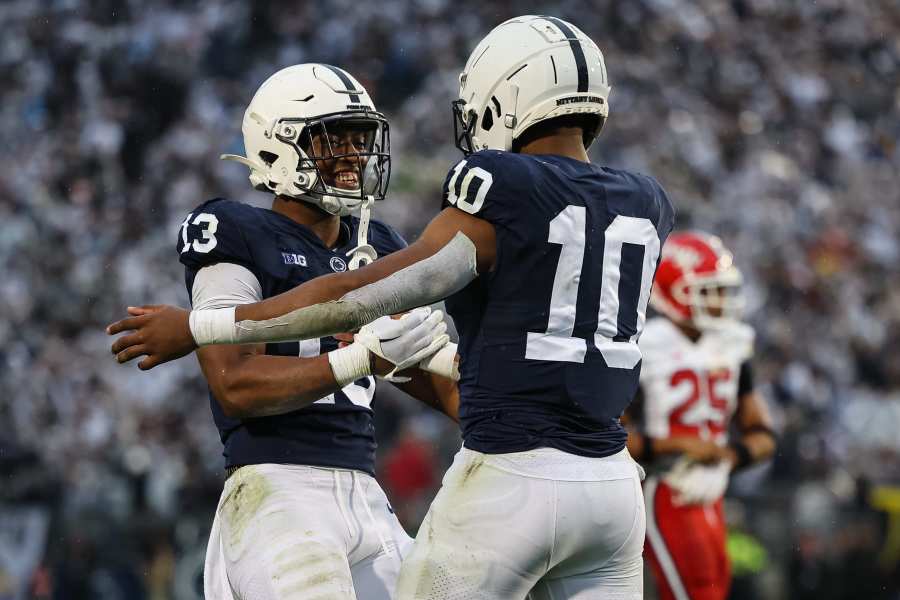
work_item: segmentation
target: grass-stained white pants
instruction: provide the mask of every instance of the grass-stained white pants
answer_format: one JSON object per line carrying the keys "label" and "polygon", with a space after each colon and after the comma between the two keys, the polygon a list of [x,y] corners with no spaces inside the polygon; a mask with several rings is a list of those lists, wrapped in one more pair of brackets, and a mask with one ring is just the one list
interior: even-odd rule
{"label": "grass-stained white pants", "polygon": [[412,542],[394,515],[382,490],[374,478],[362,472],[295,465],[262,464],[242,467],[225,482],[210,536],[205,564],[204,591],[207,600],[392,600],[395,596],[395,586],[403,556]]}
{"label": "grass-stained white pants", "polygon": [[643,474],[626,450],[606,458],[584,458],[545,448],[523,453],[488,455],[463,448],[446,474],[401,571],[397,599],[402,600],[558,600],[640,600],[643,596],[642,552],[645,530],[645,512],[640,480]]}

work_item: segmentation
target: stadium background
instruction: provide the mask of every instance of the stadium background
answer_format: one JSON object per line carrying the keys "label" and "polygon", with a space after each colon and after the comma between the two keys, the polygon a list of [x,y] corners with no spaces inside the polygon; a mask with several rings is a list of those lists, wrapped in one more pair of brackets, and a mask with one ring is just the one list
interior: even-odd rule
{"label": "stadium background", "polygon": [[[548,12],[575,22],[602,46],[612,82],[611,119],[591,153],[594,160],[651,173],[661,181],[679,208],[679,226],[698,226],[723,235],[749,280],[750,320],[759,330],[757,378],[773,410],[782,439],[774,463],[736,479],[727,498],[737,576],[733,598],[900,598],[900,434],[900,4],[895,0],[627,0],[584,2],[312,1],[19,0],[0,3],[0,468],[0,598],[151,599],[196,597],[206,535],[222,480],[220,449],[197,364],[193,357],[147,373],[113,362],[102,328],[128,304],[149,301],[188,304],[174,246],[179,223],[189,209],[215,194],[262,205],[269,197],[249,190],[244,168],[216,160],[219,153],[241,151],[241,114],[257,85],[278,68],[307,60],[341,65],[361,79],[392,124],[394,172],[388,200],[377,207],[377,215],[412,236],[437,209],[440,181],[454,160],[449,103],[456,90],[456,77],[474,43],[494,25],[519,13]],[[406,525],[414,532],[460,439],[449,422],[397,393],[382,392],[376,401],[381,479]]]}

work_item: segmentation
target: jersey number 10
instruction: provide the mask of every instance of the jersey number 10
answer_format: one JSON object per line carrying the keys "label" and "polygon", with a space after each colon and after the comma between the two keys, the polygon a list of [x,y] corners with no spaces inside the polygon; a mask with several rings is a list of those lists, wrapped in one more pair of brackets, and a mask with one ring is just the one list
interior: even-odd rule
{"label": "jersey number 10", "polygon": [[[633,369],[642,357],[636,341],[643,327],[653,279],[660,252],[660,241],[656,229],[650,219],[617,215],[603,233],[603,258],[597,329],[594,334],[594,344],[609,368]],[[549,243],[562,245],[553,284],[547,330],[543,332],[528,332],[525,359],[584,363],[588,345],[586,339],[573,336],[580,279],[583,271],[586,234],[586,207],[569,205],[549,222]],[[623,246],[627,243],[644,246],[640,278],[640,289],[636,306],[622,306],[619,290],[621,275]],[[628,335],[620,324],[619,314],[625,311],[636,311],[634,334]]]}

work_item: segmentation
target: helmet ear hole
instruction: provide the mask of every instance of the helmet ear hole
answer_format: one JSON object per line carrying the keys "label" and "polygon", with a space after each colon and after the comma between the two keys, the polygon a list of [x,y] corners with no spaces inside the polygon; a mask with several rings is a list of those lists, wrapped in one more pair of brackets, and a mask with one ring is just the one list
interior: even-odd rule
{"label": "helmet ear hole", "polygon": [[[493,125],[494,117],[489,107],[487,107],[482,118],[481,128],[485,131],[489,131]],[[502,113],[500,103],[496,96],[492,96],[491,101],[494,107],[496,113],[496,117],[499,118]]]}
{"label": "helmet ear hole", "polygon": [[277,154],[267,151],[263,151],[258,152],[260,159],[267,165],[265,166],[271,167],[278,158]]}
{"label": "helmet ear hole", "polygon": [[493,122],[493,115],[491,110],[488,107],[484,112],[481,123],[481,127],[483,131],[488,131],[492,128]]}
{"label": "helmet ear hole", "polygon": [[500,103],[496,97],[497,96],[492,96],[491,99],[496,111],[496,115],[498,118],[501,116],[502,112]]}

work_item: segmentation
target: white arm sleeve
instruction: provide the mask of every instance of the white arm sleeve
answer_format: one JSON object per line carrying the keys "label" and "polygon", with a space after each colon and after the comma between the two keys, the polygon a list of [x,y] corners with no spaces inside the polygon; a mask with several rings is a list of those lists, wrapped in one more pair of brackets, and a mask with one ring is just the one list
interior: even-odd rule
{"label": "white arm sleeve", "polygon": [[201,268],[195,276],[191,292],[192,298],[192,306],[194,310],[201,310],[230,307],[257,302],[263,300],[261,285],[255,275],[245,267],[231,263],[219,263]]}
{"label": "white arm sleeve", "polygon": [[[262,292],[260,283],[253,273],[244,267],[231,263],[219,263],[201,269],[196,275],[192,288],[192,303],[194,310],[204,310],[234,307],[240,304],[248,304],[262,300]],[[418,366],[422,369],[455,380],[459,379],[458,365],[456,361],[457,345],[450,343],[435,354],[425,359]],[[359,368],[360,361],[358,356],[354,356],[348,376],[340,376],[343,371],[335,368],[335,360],[352,351],[345,349],[338,354],[328,353],[338,381],[346,384],[369,374],[367,368],[369,364],[368,351],[364,354],[362,363],[365,368]]]}
{"label": "white arm sleeve", "polygon": [[234,321],[234,311],[218,322],[213,319],[202,322],[203,312],[192,311],[191,329],[198,346],[213,343],[247,343],[304,340],[357,329],[381,316],[395,314],[439,301],[462,289],[477,277],[475,244],[464,234],[459,231],[453,239],[435,254],[396,272],[383,279],[351,291],[337,301],[326,302],[299,309],[278,317],[262,321]]}

